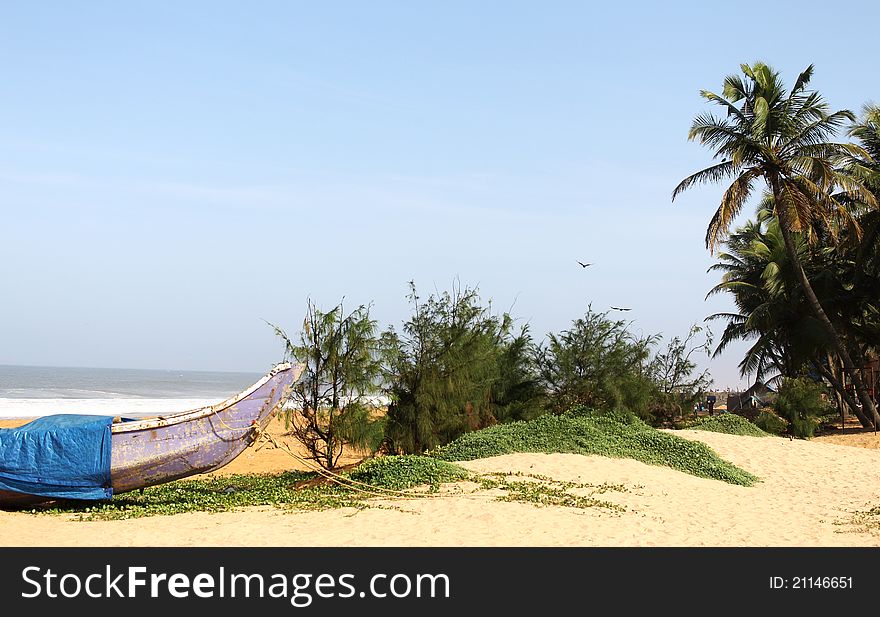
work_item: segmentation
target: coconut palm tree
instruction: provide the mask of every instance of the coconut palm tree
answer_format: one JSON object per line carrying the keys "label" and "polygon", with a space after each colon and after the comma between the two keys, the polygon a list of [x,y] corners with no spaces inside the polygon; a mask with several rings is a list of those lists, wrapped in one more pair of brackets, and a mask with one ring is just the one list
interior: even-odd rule
{"label": "coconut palm tree", "polygon": [[848,173],[843,164],[848,159],[873,160],[864,149],[853,144],[837,143],[828,140],[847,122],[855,122],[855,116],[848,109],[829,113],[827,104],[817,92],[807,90],[813,71],[812,64],[800,74],[790,92],[786,92],[778,73],[766,64],[758,62],[753,65],[741,65],[742,75],[731,75],[725,78],[722,95],[702,90],[701,96],[725,110],[723,118],[708,112],[697,115],[687,137],[713,149],[719,162],[682,180],[673,191],[672,199],[694,185],[712,182],[731,181],[707,229],[706,245],[712,252],[724,240],[735,217],[740,213],[759,182],[763,182],[773,199],[773,208],[792,267],[810,308],[827,334],[842,362],[867,416],[877,428],[880,418],[846,347],[819,300],[803,268],[794,236],[794,232],[801,232],[809,240],[815,240],[814,229],[836,230],[835,221],[858,234],[858,223],[845,203],[835,197],[835,193],[844,193],[851,199],[875,208],[878,202],[860,175]]}
{"label": "coconut palm tree", "polygon": [[[789,258],[777,219],[773,217],[771,200],[767,197],[758,213],[756,221],[749,221],[732,233],[726,242],[727,250],[719,254],[719,261],[709,269],[723,272],[722,280],[708,294],[731,293],[738,312],[728,312],[711,315],[707,320],[725,320],[727,324],[713,355],[718,356],[727,345],[736,340],[754,341],[739,365],[743,375],[755,373],[757,379],[766,381],[768,376],[798,377],[807,371],[822,374],[864,425],[869,426],[871,422],[836,377],[836,366],[829,358],[831,343],[824,329],[806,305],[804,296]],[[852,273],[832,248],[815,249],[809,246],[801,234],[794,234],[800,259],[818,295],[835,315],[846,313],[841,308],[857,300],[845,283]],[[847,340],[859,338],[862,333],[846,326]]]}
{"label": "coconut palm tree", "polygon": [[850,127],[849,135],[855,137],[860,143],[865,152],[869,154],[869,160],[856,158],[853,162],[865,172],[865,177],[867,184],[876,190],[880,185],[880,165],[877,160],[880,156],[880,105],[866,105],[863,109],[863,116]]}
{"label": "coconut palm tree", "polygon": [[[853,158],[850,162],[851,173],[862,177],[865,183],[876,195],[880,190],[880,105],[866,105],[862,119],[851,126],[849,135],[855,137],[863,148],[871,156],[868,160]],[[855,257],[857,270],[855,284],[869,289],[868,280],[873,277],[876,282],[880,273],[880,213],[875,209],[863,208],[864,212],[860,218],[860,226],[864,233],[860,236],[853,239],[860,242],[856,248]],[[856,202],[852,205],[857,209],[861,206]]]}
{"label": "coconut palm tree", "polygon": [[[718,357],[732,341],[756,341],[746,352],[739,368],[743,376],[754,373],[756,379],[765,381],[773,374],[796,376],[803,364],[802,358],[793,353],[792,336],[802,303],[802,293],[793,276],[786,250],[777,223],[766,210],[760,210],[757,221],[749,220],[726,240],[727,250],[719,254],[719,261],[708,270],[723,272],[722,280],[708,292],[707,297],[723,292],[731,294],[738,312],[713,314],[707,320],[725,319],[727,325],[713,354]],[[804,242],[799,242],[798,251],[804,251]]]}

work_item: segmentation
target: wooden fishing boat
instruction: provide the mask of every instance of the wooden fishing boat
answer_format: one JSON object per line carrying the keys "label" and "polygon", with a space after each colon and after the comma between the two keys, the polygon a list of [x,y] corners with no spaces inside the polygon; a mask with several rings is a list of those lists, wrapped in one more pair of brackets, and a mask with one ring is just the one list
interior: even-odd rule
{"label": "wooden fishing boat", "polygon": [[[169,415],[137,420],[115,419],[110,427],[111,439],[110,480],[113,494],[123,493],[219,469],[233,460],[252,444],[259,434],[257,427],[264,429],[283,405],[302,370],[302,366],[285,363],[277,365],[254,385],[235,396],[215,405]],[[0,489],[0,506],[21,506],[50,501],[55,498]]]}

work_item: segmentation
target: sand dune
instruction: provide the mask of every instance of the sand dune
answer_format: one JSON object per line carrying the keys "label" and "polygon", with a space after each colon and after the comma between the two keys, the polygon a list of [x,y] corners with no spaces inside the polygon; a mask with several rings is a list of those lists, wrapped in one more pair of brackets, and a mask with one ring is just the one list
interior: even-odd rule
{"label": "sand dune", "polygon": [[[736,486],[630,460],[568,454],[513,454],[462,463],[475,472],[517,472],[582,483],[623,485],[622,490],[605,492],[602,498],[626,508],[622,513],[599,508],[578,509],[496,501],[496,492],[483,490],[463,495],[460,486],[440,498],[375,502],[388,507],[356,511],[352,509],[294,513],[262,508],[219,514],[197,513],[119,521],[81,522],[62,517],[0,511],[0,546],[10,546],[880,546],[880,526],[867,527],[854,521],[854,513],[880,505],[880,482],[873,473],[880,461],[880,450],[872,448],[873,433],[852,440],[859,448],[819,439],[808,441],[745,437],[699,431],[678,431],[679,436],[704,442],[724,458],[762,478],[756,487]],[[298,466],[284,452],[266,447],[258,451],[252,448],[219,473],[278,471]]]}

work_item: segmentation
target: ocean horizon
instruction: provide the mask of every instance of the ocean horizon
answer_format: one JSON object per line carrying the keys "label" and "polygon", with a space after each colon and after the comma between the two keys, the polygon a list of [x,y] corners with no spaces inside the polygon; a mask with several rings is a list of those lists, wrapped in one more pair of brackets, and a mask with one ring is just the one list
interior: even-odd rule
{"label": "ocean horizon", "polygon": [[0,365],[0,418],[28,418],[67,413],[109,415],[145,416],[174,413],[216,404],[237,394],[257,381],[263,374],[256,372],[237,372],[143,369],[63,367],[13,365]]}

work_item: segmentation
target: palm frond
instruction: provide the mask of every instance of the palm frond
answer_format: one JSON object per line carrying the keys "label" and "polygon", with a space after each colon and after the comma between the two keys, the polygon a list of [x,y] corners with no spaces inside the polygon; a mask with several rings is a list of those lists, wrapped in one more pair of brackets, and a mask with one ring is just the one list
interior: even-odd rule
{"label": "palm frond", "polygon": [[810,64],[797,78],[792,89],[792,94],[800,93],[809,83],[812,77],[814,70],[814,65]]}
{"label": "palm frond", "polygon": [[751,138],[729,119],[718,118],[709,112],[697,116],[694,121],[688,134],[688,140],[698,140],[701,144],[716,149],[716,158],[726,156],[737,148],[741,143]]}
{"label": "palm frond", "polygon": [[733,74],[726,77],[723,84],[723,96],[731,101],[736,102],[748,98],[749,92],[748,88],[739,75]]}
{"label": "palm frond", "polygon": [[801,147],[826,143],[827,147],[839,147],[843,144],[833,144],[827,143],[829,137],[835,134],[844,126],[847,121],[852,121],[855,117],[849,110],[840,110],[831,114],[823,115],[817,119],[799,126],[793,121],[793,131],[790,137],[779,147],[780,155],[797,154]]}
{"label": "palm frond", "polygon": [[713,252],[728,230],[732,221],[741,211],[753,189],[753,183],[757,176],[757,170],[748,169],[735,179],[725,192],[720,205],[712,219],[707,230],[705,241],[708,249]]}
{"label": "palm frond", "polygon": [[729,159],[690,175],[679,183],[673,191],[672,196],[673,201],[682,192],[696,184],[709,183],[717,182],[730,177],[736,173],[737,169]]}
{"label": "palm frond", "polygon": [[716,94],[710,91],[705,90],[701,90],[700,94],[704,98],[726,108],[728,116],[736,116],[739,121],[746,123],[747,121],[745,116],[734,104],[723,97]]}

